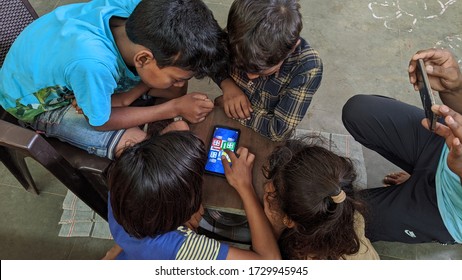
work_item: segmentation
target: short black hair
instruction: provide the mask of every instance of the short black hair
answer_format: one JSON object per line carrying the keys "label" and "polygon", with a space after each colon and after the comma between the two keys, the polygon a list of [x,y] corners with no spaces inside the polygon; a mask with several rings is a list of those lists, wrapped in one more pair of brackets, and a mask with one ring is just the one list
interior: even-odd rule
{"label": "short black hair", "polygon": [[232,65],[245,72],[256,73],[272,67],[284,60],[289,55],[299,38],[303,25],[302,17],[300,11],[300,6],[297,0],[235,0],[232,4],[229,12],[227,24],[227,30],[229,38],[230,57]]}
{"label": "short black hair", "polygon": [[108,182],[110,193],[110,201],[114,217],[127,233],[137,238],[152,237],[174,230],[190,219],[193,214],[199,210],[202,198],[202,191],[203,175],[206,159],[206,154],[203,142],[189,131],[174,131],[161,135],[157,135],[125,149],[119,158],[114,161],[108,173]]}
{"label": "short black hair", "polygon": [[128,38],[133,42],[149,49],[153,54],[160,68],[171,66],[194,72],[197,79],[214,74],[227,63],[227,38],[226,34],[216,21],[210,9],[200,0],[143,0],[137,6],[126,22],[126,30]]}

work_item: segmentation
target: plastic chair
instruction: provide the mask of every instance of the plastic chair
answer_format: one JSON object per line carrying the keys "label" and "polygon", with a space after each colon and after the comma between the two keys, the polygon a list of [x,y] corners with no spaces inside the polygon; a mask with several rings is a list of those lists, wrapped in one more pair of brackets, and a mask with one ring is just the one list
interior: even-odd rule
{"label": "plastic chair", "polygon": [[[36,133],[19,125],[16,119],[0,107],[0,160],[17,179],[26,190],[36,194],[39,192],[26,164],[25,157],[31,157],[43,166],[77,196],[103,218],[107,220],[107,188],[105,178],[105,171],[111,161],[107,159],[88,154],[87,152],[53,138],[49,138]],[[35,19],[39,17],[27,0],[9,0],[0,2],[0,15],[1,19],[0,32],[0,68],[11,45],[22,30]]]}

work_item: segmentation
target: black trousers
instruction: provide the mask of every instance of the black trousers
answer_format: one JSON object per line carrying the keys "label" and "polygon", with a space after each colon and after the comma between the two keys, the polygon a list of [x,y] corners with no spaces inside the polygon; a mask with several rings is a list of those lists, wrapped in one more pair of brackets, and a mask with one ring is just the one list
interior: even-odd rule
{"label": "black trousers", "polygon": [[371,95],[358,95],[351,98],[343,107],[342,118],[345,127],[356,140],[366,147],[375,151],[411,175],[407,181],[400,185],[367,189],[360,192],[360,196],[367,202],[369,211],[365,214],[366,222],[366,236],[372,241],[395,241],[409,243],[419,243],[437,241],[443,243],[453,243],[454,241],[444,225],[438,209],[435,186],[435,176],[445,139],[425,129],[420,123],[424,116],[424,110],[387,97]]}

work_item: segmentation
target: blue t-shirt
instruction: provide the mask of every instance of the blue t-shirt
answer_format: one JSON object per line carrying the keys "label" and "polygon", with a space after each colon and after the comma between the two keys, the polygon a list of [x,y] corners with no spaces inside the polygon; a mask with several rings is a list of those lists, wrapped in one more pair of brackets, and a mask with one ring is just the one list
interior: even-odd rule
{"label": "blue t-shirt", "polygon": [[127,89],[128,83],[132,86],[139,81],[139,77],[127,67],[119,52],[110,29],[109,21],[112,16],[127,18],[141,0],[96,0],[86,3],[80,3],[62,6],[39,18],[27,27],[18,37],[11,48],[0,71],[0,105],[6,110],[18,118],[26,122],[32,122],[37,115],[46,111],[55,109],[69,104],[69,100],[64,97],[73,92],[78,104],[88,118],[91,125],[98,126],[102,125],[109,120],[111,109],[111,95],[119,89]]}
{"label": "blue t-shirt", "polygon": [[449,152],[447,145],[444,145],[437,171],[435,179],[436,183],[437,201],[440,214],[448,231],[457,243],[462,243],[462,185],[459,176],[450,170],[447,164],[447,159]]}
{"label": "blue t-shirt", "polygon": [[108,203],[108,220],[111,233],[116,243],[123,249],[122,253],[118,255],[117,259],[126,260],[130,259],[133,260],[222,260],[226,259],[229,249],[228,245],[202,235],[197,234],[193,231],[183,226],[178,227],[176,230],[154,237],[147,237],[140,239],[130,236],[114,218],[110,203]]}

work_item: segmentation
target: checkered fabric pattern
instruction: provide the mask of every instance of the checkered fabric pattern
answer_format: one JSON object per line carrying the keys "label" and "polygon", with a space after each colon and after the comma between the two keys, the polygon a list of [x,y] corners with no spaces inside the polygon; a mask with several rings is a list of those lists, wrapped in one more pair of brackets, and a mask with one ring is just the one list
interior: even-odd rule
{"label": "checkered fabric pattern", "polygon": [[252,105],[252,117],[248,120],[238,120],[244,125],[251,128],[266,137],[274,141],[280,141],[289,137],[295,128],[305,116],[314,95],[321,83],[323,68],[322,62],[317,51],[312,48],[302,37],[301,43],[289,57],[284,62],[278,72],[268,76],[261,76],[250,81],[246,73],[235,68],[230,69],[230,74],[234,81],[243,91],[248,98]]}

